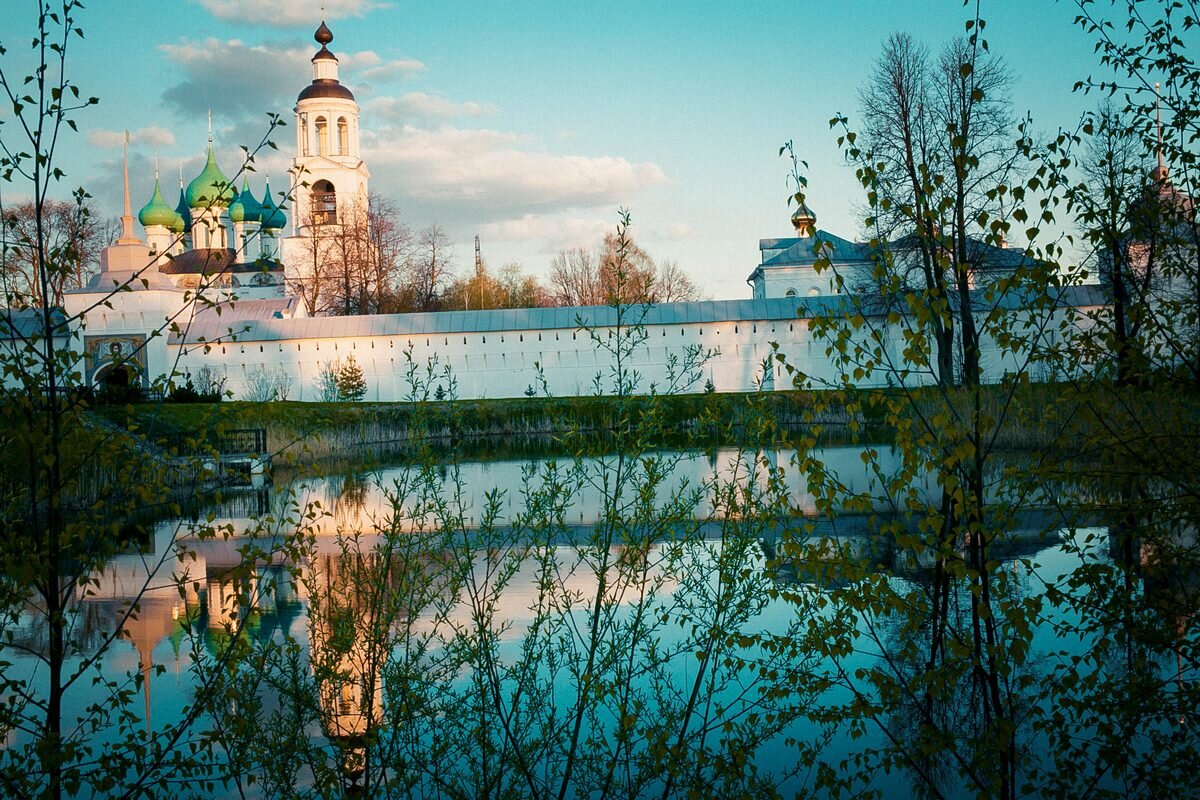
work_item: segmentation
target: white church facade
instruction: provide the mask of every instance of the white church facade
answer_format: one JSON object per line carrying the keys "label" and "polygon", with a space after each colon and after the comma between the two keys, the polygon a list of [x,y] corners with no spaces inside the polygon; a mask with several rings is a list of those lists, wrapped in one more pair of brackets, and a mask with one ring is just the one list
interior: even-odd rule
{"label": "white church facade", "polygon": [[[171,207],[156,178],[151,198],[138,216],[146,234],[143,240],[134,231],[127,176],[121,239],[102,254],[101,271],[86,288],[68,293],[65,311],[82,319],[83,378],[90,386],[124,380],[147,387],[162,379],[180,384],[201,373],[218,376],[235,398],[249,397],[263,374],[280,375],[292,400],[318,400],[321,372],[352,357],[365,373],[368,401],[398,401],[410,398],[412,365],[424,376],[428,367],[443,395],[467,399],[517,397],[545,391],[557,396],[592,394],[597,385],[610,392],[618,340],[636,330],[637,343],[625,364],[640,375],[637,392],[674,390],[736,392],[792,388],[792,380],[780,361],[820,380],[839,381],[824,344],[812,335],[808,321],[815,315],[843,310],[853,289],[814,269],[815,251],[825,248],[848,273],[869,268],[871,254],[866,247],[815,229],[815,217],[804,207],[793,218],[796,237],[760,241],[761,263],[749,276],[752,298],[628,307],[545,308],[335,317],[312,317],[292,289],[304,279],[315,227],[333,224],[366,208],[370,175],[359,146],[359,108],[350,89],[339,83],[337,57],[327,48],[334,36],[323,22],[317,31],[312,82],[298,93],[291,196],[253,193],[245,180],[237,191],[217,166],[210,136],[207,164]],[[992,380],[1020,366],[991,342],[984,342],[984,366]],[[902,326],[879,318],[883,348],[900,364],[905,341]],[[1063,311],[1101,304],[1098,287],[1074,287],[1061,297]],[[692,386],[678,386],[672,376],[698,352],[707,356]],[[1024,255],[994,247],[990,256],[1016,264]],[[862,382],[885,385],[890,379],[881,371]]]}

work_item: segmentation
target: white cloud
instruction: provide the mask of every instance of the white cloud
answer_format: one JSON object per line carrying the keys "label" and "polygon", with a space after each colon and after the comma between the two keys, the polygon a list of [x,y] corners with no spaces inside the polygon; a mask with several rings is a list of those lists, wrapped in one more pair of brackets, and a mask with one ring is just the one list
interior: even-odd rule
{"label": "white cloud", "polygon": [[673,241],[678,241],[692,238],[696,236],[696,230],[687,224],[681,223],[674,223],[669,225],[664,229],[655,232],[656,236],[663,239]]}
{"label": "white cloud", "polygon": [[[165,148],[174,146],[175,138],[172,132],[157,126],[150,126],[129,132],[131,144],[146,145]],[[93,129],[87,133],[89,142],[92,146],[103,149],[111,149],[120,148],[124,142],[125,131],[115,131],[100,129]]]}
{"label": "white cloud", "polygon": [[[298,43],[249,45],[238,39],[225,40],[210,37],[201,41],[183,40],[178,43],[159,45],[167,58],[179,66],[184,74],[184,79],[164,92],[164,100],[186,114],[200,117],[211,109],[215,116],[229,119],[271,112],[284,113],[291,108],[296,95],[311,79],[313,46]],[[386,60],[370,50],[338,55],[342,81],[355,92],[370,91],[368,81],[384,81],[399,77],[408,77],[424,69],[426,65],[415,59]]]}
{"label": "white cloud", "polygon": [[502,216],[612,206],[630,202],[642,189],[668,182],[660,166],[648,162],[634,163],[617,156],[562,155],[519,148],[529,140],[514,134],[490,130],[472,130],[443,127],[432,130],[410,126],[363,134],[364,156],[374,171],[386,173],[413,198],[442,205],[459,206],[476,215]]}
{"label": "white cloud", "polygon": [[457,102],[442,97],[421,92],[410,92],[400,97],[378,97],[365,104],[365,110],[379,120],[402,123],[411,122],[415,119],[447,119],[459,117],[480,117],[496,113],[497,107],[492,104],[469,101]]}
{"label": "white cloud", "polygon": [[517,218],[500,220],[482,225],[478,231],[484,240],[521,243],[532,242],[540,244],[540,252],[551,254],[570,248],[593,248],[601,242],[605,234],[614,229],[616,217],[614,213],[610,218],[564,215],[552,215],[527,214]]}
{"label": "white cloud", "polygon": [[276,27],[295,27],[310,26],[315,29],[321,19],[331,20],[351,16],[360,17],[373,10],[386,8],[388,4],[371,0],[198,0],[199,4],[215,17],[223,20],[251,25],[266,25]]}
{"label": "white cloud", "polygon": [[378,63],[377,65],[354,72],[352,68],[349,74],[353,78],[362,82],[368,89],[371,82],[384,82],[398,78],[406,79],[426,69],[426,64],[416,59],[406,58],[404,59],[395,59]]}
{"label": "white cloud", "polygon": [[181,67],[185,80],[164,91],[164,100],[187,114],[201,116],[211,109],[216,116],[228,118],[254,112],[283,111],[285,98],[292,96],[303,86],[310,71],[311,48],[294,45],[249,45],[237,39],[225,40],[210,37],[202,41],[185,40],[177,44],[159,45],[167,58]]}

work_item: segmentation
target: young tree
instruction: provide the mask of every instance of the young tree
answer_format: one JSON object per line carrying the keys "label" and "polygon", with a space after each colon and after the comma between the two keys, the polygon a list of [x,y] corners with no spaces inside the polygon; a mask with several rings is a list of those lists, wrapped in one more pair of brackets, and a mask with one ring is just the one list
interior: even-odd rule
{"label": "young tree", "polygon": [[[0,313],[0,358],[3,374],[0,426],[7,445],[0,476],[5,498],[0,555],[0,690],[7,699],[0,714],[0,733],[7,741],[0,759],[0,790],[6,797],[56,799],[84,791],[107,794],[118,787],[126,796],[152,796],[172,781],[222,782],[222,760],[200,714],[216,700],[211,681],[200,680],[191,688],[196,713],[157,724],[138,724],[137,698],[153,675],[152,667],[116,675],[102,673],[100,665],[121,639],[138,630],[140,603],[148,602],[154,588],[174,580],[158,571],[176,554],[174,545],[146,560],[124,603],[115,604],[112,620],[93,636],[86,636],[86,601],[100,589],[97,575],[107,560],[141,537],[133,519],[204,471],[202,463],[176,461],[143,435],[102,423],[88,410],[82,385],[81,313],[71,317],[58,305],[62,290],[75,281],[93,243],[81,188],[68,211],[50,197],[65,177],[55,148],[76,129],[76,115],[99,101],[84,94],[69,75],[68,55],[82,38],[78,1],[39,2],[30,42],[30,74],[14,73],[6,42],[0,46],[0,89],[8,110],[0,125],[0,178],[32,203],[17,243],[22,253],[24,287],[5,300],[19,304]],[[136,269],[129,281],[98,301],[104,304],[141,279]],[[186,592],[186,575],[178,575],[171,591]],[[5,17],[12,30],[25,21],[12,12]],[[235,657],[228,648],[216,658],[224,666]],[[232,621],[226,631],[239,635],[245,622]],[[6,236],[12,232],[6,213]]]}
{"label": "young tree", "polygon": [[[1006,94],[1008,72],[977,35],[951,42],[935,63],[908,35],[890,36],[863,97],[865,131],[860,134],[839,116],[840,142],[867,195],[866,223],[874,249],[871,290],[845,294],[843,304],[809,321],[841,375],[817,405],[832,401],[882,421],[896,434],[893,463],[879,446],[863,446],[862,461],[876,478],[870,491],[855,490],[830,466],[811,456],[804,462],[819,493],[818,507],[833,515],[866,514],[871,534],[892,547],[894,563],[916,565],[924,574],[914,589],[872,575],[872,563],[852,557],[822,560],[839,622],[825,630],[832,680],[853,698],[839,710],[843,725],[876,724],[884,743],[868,751],[869,763],[906,767],[923,793],[1015,798],[1022,792],[1023,768],[1020,677],[1025,671],[1036,608],[1021,604],[1019,587],[997,568],[997,551],[1012,546],[1012,521],[1024,510],[1021,495],[1012,485],[989,486],[987,476],[998,473],[998,432],[1008,424],[1016,390],[1026,383],[1034,356],[1029,347],[1054,323],[1053,270],[1035,259],[1009,260],[997,271],[980,256],[997,250],[1006,224],[994,215],[997,199],[1012,177],[1012,126]],[[1017,373],[994,388],[983,385],[981,355],[985,342]],[[846,663],[847,647],[876,649],[882,657],[863,668]],[[835,538],[809,544],[809,559],[843,551]],[[863,383],[892,386],[891,392],[859,394],[851,388]],[[797,202],[803,204],[803,177],[796,172]],[[822,385],[801,375],[797,384],[808,389]],[[838,269],[818,252],[819,268]]]}

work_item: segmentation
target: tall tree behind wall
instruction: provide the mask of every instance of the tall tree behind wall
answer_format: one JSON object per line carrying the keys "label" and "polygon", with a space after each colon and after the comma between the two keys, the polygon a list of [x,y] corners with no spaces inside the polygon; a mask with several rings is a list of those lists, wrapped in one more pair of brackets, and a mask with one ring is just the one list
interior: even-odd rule
{"label": "tall tree behind wall", "polygon": [[549,277],[549,291],[553,304],[559,306],[581,306],[617,303],[640,303],[677,302],[701,299],[702,294],[697,284],[675,261],[667,260],[658,263],[643,249],[634,242],[627,243],[628,251],[624,259],[618,258],[619,241],[609,232],[595,251],[577,247],[562,251],[552,260]]}
{"label": "tall tree behind wall", "polygon": [[64,290],[81,287],[97,270],[100,249],[108,243],[109,232],[105,221],[95,216],[84,194],[72,202],[46,199],[40,206],[41,222],[40,229],[54,266],[52,274],[48,275],[45,290],[50,293],[45,298],[37,270],[38,255],[36,243],[40,234],[34,216],[39,213],[37,204],[29,200],[8,208],[0,195],[0,273],[5,303],[9,307],[37,307],[45,301],[54,306],[61,306]]}
{"label": "tall tree behind wall", "polygon": [[339,208],[337,221],[330,221],[306,208],[300,211],[301,227],[308,233],[297,250],[297,273],[290,281],[291,290],[302,297],[313,313],[336,315],[374,314],[408,309],[403,306],[404,287],[416,256],[414,232],[402,219],[394,203],[381,195],[370,194],[365,208],[357,203],[348,203]]}

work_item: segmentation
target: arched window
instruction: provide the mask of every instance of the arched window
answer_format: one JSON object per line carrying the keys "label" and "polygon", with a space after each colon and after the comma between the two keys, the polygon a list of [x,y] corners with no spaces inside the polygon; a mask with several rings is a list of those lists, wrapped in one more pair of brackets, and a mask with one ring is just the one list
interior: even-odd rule
{"label": "arched window", "polygon": [[337,218],[336,209],[336,196],[334,186],[327,180],[319,180],[312,186],[312,210],[313,224],[334,224]]}
{"label": "arched window", "polygon": [[813,287],[808,290],[808,295],[811,297],[815,297],[820,295],[820,291],[817,287]]}
{"label": "arched window", "polygon": [[338,142],[338,155],[349,155],[349,133],[347,121],[344,117],[340,117],[337,122]]}
{"label": "arched window", "polygon": [[793,288],[788,288],[785,294],[786,297],[796,297],[798,292]]}
{"label": "arched window", "polygon": [[319,155],[329,155],[329,133],[327,120],[322,116],[318,116],[315,122],[318,150]]}

